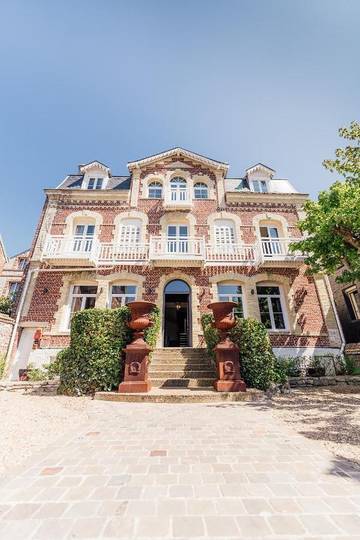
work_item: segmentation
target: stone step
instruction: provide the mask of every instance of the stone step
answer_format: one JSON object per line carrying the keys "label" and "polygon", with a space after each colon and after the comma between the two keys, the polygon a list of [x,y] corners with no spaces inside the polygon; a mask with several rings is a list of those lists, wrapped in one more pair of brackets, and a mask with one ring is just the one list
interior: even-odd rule
{"label": "stone step", "polygon": [[200,378],[211,378],[211,377],[215,379],[215,372],[212,370],[172,370],[166,371],[158,370],[150,367],[149,371],[150,379],[155,378],[170,378],[175,379],[177,378],[182,379],[187,378],[191,379]]}
{"label": "stone step", "polygon": [[159,355],[155,353],[151,355],[151,359],[154,360],[162,361],[164,360],[169,361],[167,360],[174,361],[180,361],[184,362],[189,361],[199,361],[197,362],[206,361],[211,362],[211,357],[207,355],[194,355],[190,356],[178,355]]}
{"label": "stone step", "polygon": [[203,355],[207,355],[208,353],[206,348],[200,349],[184,348],[180,349],[164,348],[162,349],[155,349],[152,354],[165,355],[169,355],[173,356],[176,355],[180,356]]}
{"label": "stone step", "polygon": [[170,388],[196,388],[211,387],[216,377],[202,378],[159,378],[155,378],[151,377],[151,383],[153,387]]}
{"label": "stone step", "polygon": [[181,370],[185,369],[186,370],[191,369],[196,370],[200,370],[204,369],[209,370],[214,370],[215,366],[213,364],[205,362],[199,363],[201,362],[188,363],[190,362],[166,362],[162,361],[156,362],[151,361],[149,368],[150,369],[154,368],[162,370]]}
{"label": "stone step", "polygon": [[148,393],[130,393],[108,392],[95,392],[95,399],[100,400],[116,402],[161,403],[203,403],[224,402],[259,401],[264,399],[264,393],[258,390],[249,389],[245,392],[217,392],[213,389],[165,389],[155,388]]}

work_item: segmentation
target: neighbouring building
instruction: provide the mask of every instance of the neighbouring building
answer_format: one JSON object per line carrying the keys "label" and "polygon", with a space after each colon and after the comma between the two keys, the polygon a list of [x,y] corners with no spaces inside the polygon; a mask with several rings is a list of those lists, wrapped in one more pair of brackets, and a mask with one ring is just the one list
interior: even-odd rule
{"label": "neighbouring building", "polygon": [[[17,331],[17,346],[13,357],[11,374],[14,378],[30,361],[36,365],[46,362],[68,343],[71,317],[78,310],[95,307],[115,307],[135,299],[154,301],[161,310],[162,328],[157,347],[205,347],[200,319],[211,301],[232,299],[238,303],[237,315],[259,319],[267,326],[275,354],[286,356],[338,353],[342,344],[330,292],[323,276],[308,277],[302,255],[288,251],[290,243],[301,236],[297,224],[307,195],[298,192],[288,180],[275,178],[275,171],[260,163],[248,168],[242,178],[227,178],[228,164],[180,148],[173,149],[128,163],[129,176],[115,176],[106,165],[96,161],[80,166],[78,173],[69,175],[54,189],[45,189],[46,199],[34,241],[21,306],[21,315]],[[34,332],[39,329],[43,330],[39,348],[33,349]]]}
{"label": "neighbouring building", "polygon": [[[343,331],[346,344],[345,349],[345,353],[351,356],[353,356],[360,361],[360,282],[349,284],[338,283],[336,280],[336,276],[331,276],[330,281],[336,307]],[[337,275],[340,275],[342,269],[338,270]]]}
{"label": "neighbouring building", "polygon": [[27,250],[8,258],[4,263],[1,271],[0,272],[0,296],[9,296],[16,302],[19,293],[21,288],[21,284],[23,280],[25,271],[29,260],[30,250]]}

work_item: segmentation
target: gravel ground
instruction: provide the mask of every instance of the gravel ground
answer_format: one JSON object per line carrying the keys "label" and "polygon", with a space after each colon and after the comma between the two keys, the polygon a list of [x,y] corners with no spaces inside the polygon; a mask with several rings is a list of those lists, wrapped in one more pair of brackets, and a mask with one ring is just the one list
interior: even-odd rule
{"label": "gravel ground", "polygon": [[308,438],[321,441],[338,459],[345,459],[360,465],[360,391],[359,387],[344,386],[346,387],[336,387],[300,390],[293,390],[290,394],[280,395],[273,399],[270,405],[274,414],[290,425],[299,433]]}
{"label": "gravel ground", "polygon": [[17,392],[1,391],[0,396],[0,475],[10,468],[18,464],[35,452],[45,447],[79,423],[84,422],[88,419],[87,407],[89,402],[89,398],[74,398],[63,396],[46,396],[24,395]]}
{"label": "gravel ground", "polygon": [[[74,398],[63,396],[45,396],[25,395],[15,392],[0,392],[0,475],[18,464],[36,451],[45,447],[74,427],[89,420],[90,410],[90,398]],[[360,389],[347,387],[341,388],[294,390],[290,394],[277,396],[266,404],[258,404],[259,408],[271,408],[272,414],[288,424],[297,432],[308,438],[319,440],[339,459],[346,459],[360,465]]]}

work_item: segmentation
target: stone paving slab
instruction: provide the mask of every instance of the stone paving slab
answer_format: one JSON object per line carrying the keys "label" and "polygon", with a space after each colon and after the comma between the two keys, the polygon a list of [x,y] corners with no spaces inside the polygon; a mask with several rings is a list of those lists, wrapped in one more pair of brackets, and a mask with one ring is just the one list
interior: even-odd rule
{"label": "stone paving slab", "polygon": [[310,441],[292,431],[261,404],[239,403],[207,404],[153,404],[109,403],[92,401],[89,405],[89,423],[73,430],[69,417],[69,433],[0,480],[0,538],[13,539],[49,540],[85,538],[188,539],[312,539],[360,540],[360,470],[328,453],[318,441]]}

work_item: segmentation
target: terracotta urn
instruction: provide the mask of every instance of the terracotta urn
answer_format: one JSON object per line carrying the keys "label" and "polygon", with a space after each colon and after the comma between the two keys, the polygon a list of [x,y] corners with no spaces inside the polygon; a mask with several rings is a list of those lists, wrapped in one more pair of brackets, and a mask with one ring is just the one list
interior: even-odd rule
{"label": "terracotta urn", "polygon": [[157,306],[155,304],[147,301],[134,301],[127,304],[131,313],[131,318],[128,324],[129,328],[133,330],[134,334],[132,342],[125,347],[125,356],[124,379],[119,386],[119,392],[129,393],[144,392],[148,392],[151,388],[151,383],[148,377],[149,354],[151,349],[144,339],[144,330],[153,324],[150,318],[151,311]]}
{"label": "terracotta urn", "polygon": [[236,322],[234,317],[233,310],[238,305],[234,302],[225,301],[221,302],[214,302],[206,306],[213,311],[214,319],[214,325],[216,329],[220,330],[222,339],[226,337],[229,331],[235,326]]}
{"label": "terracotta urn", "polygon": [[143,340],[144,330],[151,326],[153,324],[149,317],[150,317],[151,312],[156,306],[154,303],[146,301],[133,301],[126,304],[129,308],[131,313],[131,319],[127,325],[135,332],[133,343],[138,340]]}
{"label": "terracotta urn", "polygon": [[246,391],[246,387],[245,382],[241,379],[240,370],[240,354],[239,349],[236,344],[232,342],[228,335],[230,330],[235,326],[236,321],[232,310],[238,305],[234,302],[215,302],[208,305],[207,307],[212,310],[214,317],[214,327],[220,331],[221,339],[214,349],[216,357],[217,371],[218,378],[214,383],[214,387],[217,391],[224,392],[241,392]]}

